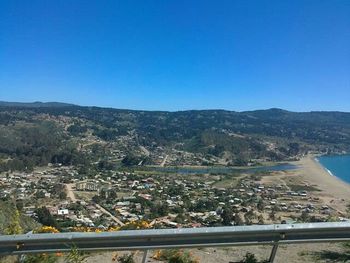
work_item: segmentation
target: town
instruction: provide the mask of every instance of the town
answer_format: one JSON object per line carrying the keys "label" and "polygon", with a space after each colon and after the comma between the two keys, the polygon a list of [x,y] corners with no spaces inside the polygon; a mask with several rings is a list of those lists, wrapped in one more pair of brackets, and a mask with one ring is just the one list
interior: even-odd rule
{"label": "town", "polygon": [[217,174],[213,173],[199,174],[179,174],[175,172],[160,172],[151,168],[147,170],[113,171],[108,170],[100,173],[91,178],[78,175],[78,171],[72,166],[49,165],[45,168],[36,169],[32,172],[10,172],[1,174],[0,181],[1,194],[0,198],[4,200],[11,197],[16,199],[17,208],[27,216],[44,225],[52,225],[64,231],[71,231],[80,227],[88,227],[94,229],[106,230],[115,227],[122,227],[132,222],[147,221],[150,228],[177,228],[230,225],[241,225],[304,222],[319,222],[333,220],[346,220],[345,215],[333,208],[331,204],[325,204],[317,195],[318,189],[309,185],[290,185],[277,180],[265,180],[265,178],[285,173],[284,171],[274,172],[258,172],[251,174],[238,173],[234,174]]}

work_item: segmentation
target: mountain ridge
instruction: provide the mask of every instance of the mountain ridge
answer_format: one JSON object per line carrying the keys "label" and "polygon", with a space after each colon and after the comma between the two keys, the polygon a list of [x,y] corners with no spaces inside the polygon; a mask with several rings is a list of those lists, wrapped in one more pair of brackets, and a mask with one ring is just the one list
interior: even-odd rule
{"label": "mountain ridge", "polygon": [[43,102],[39,101],[31,102],[16,102],[4,101],[0,101],[0,106],[7,107],[29,107],[27,108],[36,107],[64,107],[79,106],[77,105],[68,103],[58,102]]}
{"label": "mountain ridge", "polygon": [[124,160],[124,164],[132,165],[143,164],[159,164],[165,156],[171,156],[167,159],[168,165],[213,165],[217,164],[241,166],[261,163],[267,161],[285,161],[297,158],[310,152],[323,153],[341,153],[350,151],[350,113],[342,112],[314,112],[298,113],[275,108],[263,110],[241,112],[221,110],[200,110],[169,112],[165,111],[147,111],[81,106],[61,104],[28,104],[23,107],[12,103],[0,107],[0,164],[5,172],[8,169],[24,169],[38,165],[46,165],[51,162],[55,163],[74,164],[98,163],[102,158],[118,161]]}
{"label": "mountain ridge", "polygon": [[332,110],[322,110],[300,111],[296,111],[288,110],[281,108],[275,108],[275,107],[264,109],[246,110],[242,111],[223,109],[198,109],[176,110],[172,111],[166,110],[150,110],[136,109],[124,108],[108,107],[92,105],[82,105],[70,103],[52,101],[50,102],[37,101],[31,102],[26,102],[4,101],[0,101],[0,107],[20,107],[33,108],[48,107],[46,108],[53,107],[71,107],[88,108],[107,109],[125,111],[150,112],[176,113],[187,112],[220,112],[243,113],[257,113],[262,112],[285,113],[350,113],[346,111]]}

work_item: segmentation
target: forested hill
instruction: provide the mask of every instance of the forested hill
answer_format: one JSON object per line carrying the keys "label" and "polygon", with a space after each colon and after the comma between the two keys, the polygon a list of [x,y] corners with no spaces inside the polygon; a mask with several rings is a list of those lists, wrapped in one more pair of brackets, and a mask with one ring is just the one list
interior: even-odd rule
{"label": "forested hill", "polygon": [[350,113],[336,112],[315,112],[299,113],[276,109],[242,112],[219,110],[198,110],[173,112],[124,110],[94,107],[84,107],[58,103],[43,104],[38,102],[33,104],[7,103],[0,103],[0,162],[2,169],[25,168],[55,162],[70,164],[102,160],[102,156],[123,160],[127,163],[135,164],[142,160],[141,164],[156,164],[167,155],[173,156],[173,164],[189,164],[193,163],[210,164],[242,165],[267,160],[285,160],[310,151],[325,152],[335,152],[350,151]]}

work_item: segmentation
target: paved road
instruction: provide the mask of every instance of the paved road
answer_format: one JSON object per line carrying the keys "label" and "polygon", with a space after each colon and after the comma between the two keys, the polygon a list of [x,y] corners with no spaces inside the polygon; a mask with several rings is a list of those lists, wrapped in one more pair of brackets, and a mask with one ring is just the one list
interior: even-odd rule
{"label": "paved road", "polygon": [[111,217],[115,222],[121,226],[122,226],[126,225],[118,219],[118,218],[113,215],[107,210],[103,208],[103,207],[98,204],[95,203],[95,206],[105,214]]}
{"label": "paved road", "polygon": [[[150,152],[143,146],[140,146],[140,149],[147,157],[150,156]],[[141,166],[142,165],[144,160],[141,160],[138,164],[138,166]]]}

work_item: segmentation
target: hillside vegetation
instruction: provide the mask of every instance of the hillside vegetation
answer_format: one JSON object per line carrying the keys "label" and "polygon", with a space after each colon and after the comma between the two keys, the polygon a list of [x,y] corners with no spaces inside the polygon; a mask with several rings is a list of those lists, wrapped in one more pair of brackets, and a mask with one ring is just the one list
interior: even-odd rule
{"label": "hillside vegetation", "polygon": [[139,111],[92,107],[83,107],[66,104],[51,103],[47,104],[38,103],[22,105],[18,103],[0,103],[0,167],[1,171],[31,169],[35,166],[51,163],[59,163],[64,165],[83,164],[102,161],[102,165],[110,165],[110,160],[127,158],[133,164],[157,164],[157,157],[172,153],[180,163],[188,156],[201,159],[201,164],[245,165],[250,162],[267,160],[272,161],[286,160],[310,151],[334,153],[348,151],[350,147],[350,113],[334,112],[319,112],[297,113],[277,109],[243,112],[212,110],[170,112],[158,111]]}
{"label": "hillside vegetation", "polygon": [[[16,212],[16,205],[11,201],[0,201],[0,234],[7,234],[5,233],[9,226],[12,222]],[[23,215],[20,215],[19,220],[20,225],[23,232],[25,233],[34,229],[39,226],[39,224],[31,218],[27,216]]]}

